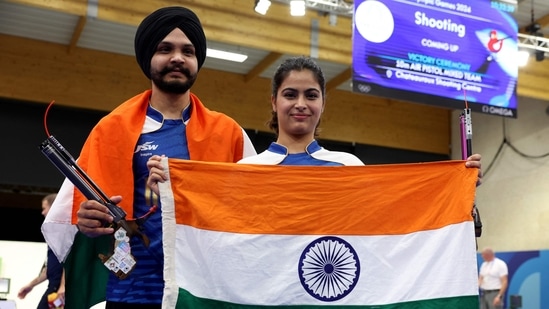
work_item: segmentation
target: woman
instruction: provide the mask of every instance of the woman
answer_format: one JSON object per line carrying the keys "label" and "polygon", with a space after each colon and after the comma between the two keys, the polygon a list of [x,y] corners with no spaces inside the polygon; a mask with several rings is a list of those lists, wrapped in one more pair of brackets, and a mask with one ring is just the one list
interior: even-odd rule
{"label": "woman", "polygon": [[272,92],[271,96],[272,118],[268,123],[269,127],[277,134],[277,140],[271,144],[267,150],[255,156],[251,156],[241,160],[237,163],[293,165],[336,166],[347,165],[365,165],[356,155],[348,153],[328,150],[320,146],[315,139],[318,135],[320,119],[325,106],[325,79],[321,68],[310,58],[303,56],[287,58],[277,69],[272,80]]}

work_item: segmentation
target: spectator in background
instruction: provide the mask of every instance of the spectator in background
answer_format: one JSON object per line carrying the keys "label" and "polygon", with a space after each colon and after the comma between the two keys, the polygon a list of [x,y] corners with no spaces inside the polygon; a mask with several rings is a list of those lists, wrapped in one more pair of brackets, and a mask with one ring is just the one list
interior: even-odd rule
{"label": "spectator in background", "polygon": [[505,294],[508,284],[508,268],[506,263],[502,260],[496,257],[492,248],[487,247],[482,250],[481,255],[484,261],[481,265],[479,273],[479,280],[481,309],[502,309],[504,305]]}
{"label": "spectator in background", "polygon": [[[18,295],[19,299],[24,299],[28,293],[32,291],[34,287],[48,279],[48,285],[46,290],[40,300],[37,309],[49,309],[48,300],[48,295],[52,293],[57,293],[57,297],[64,301],[65,295],[64,271],[62,263],[60,263],[49,246],[48,245],[47,254],[47,258],[38,276],[32,280],[26,285],[19,290]],[[56,194],[49,194],[42,199],[42,215],[45,217],[49,211],[52,204],[56,197]]]}

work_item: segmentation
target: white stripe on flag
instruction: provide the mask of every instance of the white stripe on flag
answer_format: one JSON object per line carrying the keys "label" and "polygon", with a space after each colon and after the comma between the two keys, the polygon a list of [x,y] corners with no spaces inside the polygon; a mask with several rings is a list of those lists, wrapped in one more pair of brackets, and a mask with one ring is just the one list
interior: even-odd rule
{"label": "white stripe on flag", "polygon": [[[306,305],[323,303],[308,294],[300,282],[298,268],[300,257],[307,246],[322,236],[296,235],[287,236],[238,234],[208,231],[180,225],[176,229],[177,238],[174,262],[177,285],[198,297],[245,304],[282,305],[297,304]],[[478,294],[475,246],[472,221],[449,226],[442,229],[395,236],[336,236],[350,244],[358,256],[360,263],[359,281],[349,295],[337,301],[337,305],[378,305],[455,296],[474,295]]]}
{"label": "white stripe on flag", "polygon": [[[176,229],[174,197],[171,188],[171,181],[168,180],[163,183],[159,183],[159,189],[161,193],[162,226],[164,262],[164,284],[165,284],[162,303],[162,309],[171,309],[176,308],[179,288],[176,281],[176,269],[175,262],[177,258],[175,255],[176,241]],[[169,176],[168,162],[168,158],[164,157],[161,161],[165,171]]]}

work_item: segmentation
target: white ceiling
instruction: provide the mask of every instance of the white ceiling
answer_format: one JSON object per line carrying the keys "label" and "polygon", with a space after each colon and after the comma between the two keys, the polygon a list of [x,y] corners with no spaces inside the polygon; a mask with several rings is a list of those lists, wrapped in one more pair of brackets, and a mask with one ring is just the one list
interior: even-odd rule
{"label": "white ceiling", "polygon": [[[0,0],[0,33],[66,45],[70,45],[74,30],[78,25],[79,16],[14,3],[4,0]],[[118,24],[95,19],[89,17],[77,43],[78,47],[110,52],[127,55],[134,55],[133,43],[136,27],[123,24]],[[245,75],[266,57],[271,51],[232,45],[208,40],[208,47],[222,50],[239,52],[249,55],[248,59],[243,63],[238,63],[210,58],[206,59],[204,67],[212,69],[230,72]],[[518,9],[514,16],[520,28],[531,25],[533,12],[535,21],[544,18],[549,18],[549,0],[519,0]],[[347,69],[346,65],[319,60],[317,61],[322,68],[328,81]],[[261,77],[270,78],[281,61],[276,61],[261,73]],[[351,81],[349,80],[340,85],[338,89],[351,91]],[[545,36],[549,36],[549,25],[540,30]],[[285,55],[279,59],[282,59],[292,55]]]}

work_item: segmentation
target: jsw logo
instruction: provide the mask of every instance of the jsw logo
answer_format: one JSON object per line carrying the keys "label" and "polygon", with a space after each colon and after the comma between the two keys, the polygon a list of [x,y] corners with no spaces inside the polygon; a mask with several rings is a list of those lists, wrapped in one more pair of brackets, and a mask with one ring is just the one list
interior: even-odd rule
{"label": "jsw logo", "polygon": [[153,142],[147,142],[142,145],[137,145],[135,153],[142,151],[156,150],[158,147],[158,145],[152,145]]}

